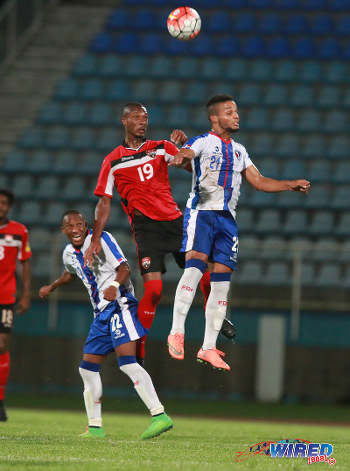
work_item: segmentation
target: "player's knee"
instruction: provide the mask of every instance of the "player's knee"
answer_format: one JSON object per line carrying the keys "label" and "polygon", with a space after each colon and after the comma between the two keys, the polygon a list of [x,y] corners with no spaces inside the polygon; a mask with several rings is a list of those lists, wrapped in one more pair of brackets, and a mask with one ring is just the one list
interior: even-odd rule
{"label": "player's knee", "polygon": [[157,306],[159,303],[161,299],[162,291],[162,281],[160,280],[152,280],[145,283],[145,292],[144,297],[148,298],[148,299],[153,306]]}

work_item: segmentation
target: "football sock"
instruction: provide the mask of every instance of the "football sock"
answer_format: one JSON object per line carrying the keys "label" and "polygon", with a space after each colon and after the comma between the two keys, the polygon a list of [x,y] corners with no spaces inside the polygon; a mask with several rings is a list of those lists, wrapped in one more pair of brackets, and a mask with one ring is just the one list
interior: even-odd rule
{"label": "football sock", "polygon": [[[150,329],[155,315],[156,308],[160,301],[162,290],[162,280],[151,280],[144,283],[144,295],[139,303],[138,310],[138,317],[141,323],[145,328]],[[145,350],[146,336],[145,336],[137,340],[137,350],[136,354],[139,359],[143,359],[145,356]]]}
{"label": "football sock", "polygon": [[10,367],[10,356],[9,352],[5,352],[4,354],[0,354],[0,400],[4,400],[4,393],[9,373]]}
{"label": "football sock", "polygon": [[172,336],[176,333],[185,333],[185,323],[188,312],[194,298],[198,284],[207,268],[206,263],[198,259],[192,259],[187,261],[186,262],[186,267],[182,276],[177,286],[174,303],[173,314],[173,319],[171,331]]}
{"label": "football sock", "polygon": [[152,416],[160,414],[164,412],[164,407],[160,402],[150,377],[144,368],[136,362],[136,356],[120,356],[118,359],[120,370],[124,372],[134,383],[134,387],[139,396],[149,410]]}
{"label": "football sock", "polygon": [[206,319],[204,340],[202,348],[205,350],[213,348],[216,348],[216,341],[226,314],[231,273],[213,273],[210,275],[211,285],[211,291],[207,302],[205,315]]}
{"label": "football sock", "polygon": [[82,378],[84,385],[84,390],[83,394],[84,398],[85,406],[88,418],[88,426],[102,427],[101,405],[102,393],[102,384],[99,372],[101,365],[83,360],[79,368],[79,372]]}
{"label": "football sock", "polygon": [[204,303],[206,309],[206,305],[210,292],[210,273],[211,272],[207,271],[203,274],[201,281],[200,282],[200,287],[204,297]]}

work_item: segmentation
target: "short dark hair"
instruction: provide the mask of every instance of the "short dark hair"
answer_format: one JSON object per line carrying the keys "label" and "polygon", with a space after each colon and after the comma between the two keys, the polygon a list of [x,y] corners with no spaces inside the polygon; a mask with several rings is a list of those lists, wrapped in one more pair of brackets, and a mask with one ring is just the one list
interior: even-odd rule
{"label": "short dark hair", "polygon": [[61,221],[62,219],[62,223],[63,221],[66,216],[75,215],[80,215],[85,221],[84,215],[78,210],[74,209],[70,209],[66,211],[65,210],[64,215],[63,213]]}
{"label": "short dark hair", "polygon": [[122,116],[126,115],[125,114],[130,112],[138,108],[144,108],[146,109],[145,105],[141,104],[143,103],[135,102],[129,102],[123,106],[122,112]]}
{"label": "short dark hair", "polygon": [[218,94],[209,99],[209,100],[206,105],[207,111],[208,111],[208,115],[215,114],[215,106],[216,104],[225,102],[229,101],[233,101],[233,97],[231,95],[225,94]]}
{"label": "short dark hair", "polygon": [[0,189],[0,195],[7,197],[9,206],[12,206],[15,198],[13,192],[9,191],[11,190],[4,189]]}

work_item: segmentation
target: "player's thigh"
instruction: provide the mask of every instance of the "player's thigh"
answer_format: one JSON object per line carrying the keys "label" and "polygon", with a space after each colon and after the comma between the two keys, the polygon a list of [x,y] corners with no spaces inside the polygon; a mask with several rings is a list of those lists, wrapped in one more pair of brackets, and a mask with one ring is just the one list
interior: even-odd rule
{"label": "player's thigh", "polygon": [[154,221],[144,216],[138,216],[135,216],[133,225],[135,241],[136,241],[138,261],[141,275],[157,272],[163,273],[166,271],[164,262],[165,254],[162,246],[164,237],[161,232],[162,227],[159,221]]}
{"label": "player's thigh", "polygon": [[218,214],[217,225],[211,258],[214,263],[213,271],[219,270],[219,264],[223,265],[233,270],[236,269],[238,254],[238,247],[239,243],[237,226],[233,217],[227,212],[223,213],[219,215]]}
{"label": "player's thigh", "polygon": [[[129,343],[135,344],[135,341],[147,334],[148,330],[143,327],[137,315],[138,302],[134,302],[126,297],[124,297],[117,302],[113,303],[115,306],[113,314],[110,317],[110,337],[114,350],[119,351],[122,346]],[[122,350],[129,348],[127,347],[123,347]],[[130,355],[135,355],[136,351]],[[134,347],[130,346],[130,350]]]}
{"label": "player's thigh", "polygon": [[203,253],[209,256],[211,252],[214,236],[215,211],[197,210],[186,208],[184,220],[184,232],[182,248],[181,250],[185,252],[194,251]]}
{"label": "player's thigh", "polygon": [[95,318],[90,328],[84,347],[83,351],[85,360],[85,355],[100,356],[104,356],[113,351],[114,349],[110,334],[110,317],[112,312],[107,316],[103,315],[103,310]]}
{"label": "player's thigh", "polygon": [[116,353],[118,357],[123,356],[136,356],[136,341],[131,341],[133,342],[127,342],[116,347],[115,350]]}
{"label": "player's thigh", "polygon": [[10,339],[10,335],[13,327],[14,317],[14,305],[13,304],[9,305],[0,305],[0,354],[4,353],[8,350]]}
{"label": "player's thigh", "polygon": [[88,362],[98,364],[102,364],[103,362],[106,357],[106,355],[88,354],[83,354],[83,360]]}

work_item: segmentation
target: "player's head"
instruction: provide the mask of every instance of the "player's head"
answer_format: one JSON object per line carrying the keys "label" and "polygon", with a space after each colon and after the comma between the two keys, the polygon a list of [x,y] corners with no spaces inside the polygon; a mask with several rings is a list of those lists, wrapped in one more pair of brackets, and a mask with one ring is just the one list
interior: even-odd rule
{"label": "player's head", "polygon": [[11,191],[4,189],[0,189],[0,220],[2,220],[6,219],[9,211],[14,201],[14,195]]}
{"label": "player's head", "polygon": [[239,131],[239,116],[237,106],[231,95],[222,94],[220,95],[215,95],[208,101],[206,106],[209,119],[212,125],[214,131],[219,133],[224,131],[231,133]]}
{"label": "player's head", "polygon": [[130,135],[135,138],[144,138],[147,130],[148,124],[148,115],[146,107],[142,103],[132,102],[127,104],[123,107],[122,116],[122,123],[124,127],[126,135]]}
{"label": "player's head", "polygon": [[88,233],[88,228],[87,223],[84,217],[78,210],[73,209],[65,212],[62,217],[62,231],[67,237],[70,241],[74,247],[78,248],[82,246]]}

